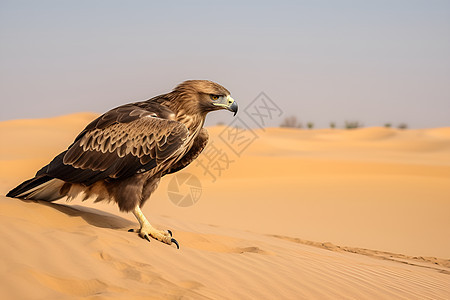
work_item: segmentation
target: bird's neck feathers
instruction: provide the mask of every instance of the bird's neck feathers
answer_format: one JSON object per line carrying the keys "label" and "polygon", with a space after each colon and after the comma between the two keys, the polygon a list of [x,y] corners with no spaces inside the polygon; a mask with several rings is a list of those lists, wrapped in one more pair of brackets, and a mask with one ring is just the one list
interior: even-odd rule
{"label": "bird's neck feathers", "polygon": [[167,100],[164,104],[175,113],[175,120],[176,120],[184,124],[190,131],[199,126],[202,127],[206,117],[207,112],[202,110],[199,106],[197,97],[199,97],[198,93],[194,90],[185,89],[172,92],[167,95]]}
{"label": "bird's neck feathers", "polygon": [[177,115],[181,113],[192,115],[202,114],[201,110],[199,110],[198,103],[197,99],[198,95],[197,93],[179,92],[173,92],[168,94],[169,101],[167,103],[168,107]]}
{"label": "bird's neck feathers", "polygon": [[175,117],[175,120],[185,125],[191,134],[196,133],[200,132],[199,131],[203,126],[205,119],[206,113],[205,115],[197,114],[190,114],[186,113],[182,110],[179,110]]}

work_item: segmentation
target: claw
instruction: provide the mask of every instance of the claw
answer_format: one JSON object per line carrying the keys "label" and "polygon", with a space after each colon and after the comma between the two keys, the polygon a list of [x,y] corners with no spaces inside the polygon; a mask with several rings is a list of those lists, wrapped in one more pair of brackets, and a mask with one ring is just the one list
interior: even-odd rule
{"label": "claw", "polygon": [[[144,239],[145,239],[149,242],[151,241],[150,238],[151,237],[147,234],[143,234],[140,229],[129,229],[128,232],[132,232],[139,233],[139,236]],[[176,245],[178,250],[180,248],[179,245],[179,244],[174,238],[171,238],[171,243],[177,244]],[[172,237],[172,232],[171,230],[167,230],[167,231],[170,235]],[[161,239],[160,241],[162,241]]]}
{"label": "claw", "polygon": [[177,248],[178,249],[179,249],[179,245],[177,241],[173,238],[172,237],[171,242],[176,244]]}

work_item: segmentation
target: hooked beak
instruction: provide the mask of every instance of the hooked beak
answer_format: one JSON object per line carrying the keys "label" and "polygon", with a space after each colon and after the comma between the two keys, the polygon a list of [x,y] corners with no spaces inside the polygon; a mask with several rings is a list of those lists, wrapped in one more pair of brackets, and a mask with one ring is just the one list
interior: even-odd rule
{"label": "hooked beak", "polygon": [[236,102],[232,97],[228,95],[226,98],[224,97],[219,101],[212,103],[217,106],[222,107],[232,112],[234,112],[234,116],[235,116],[238,110],[238,106]]}
{"label": "hooked beak", "polygon": [[[232,104],[229,106],[228,110],[231,110],[229,111],[234,112],[234,113],[233,117],[234,116],[237,114],[238,108],[237,102],[233,100]],[[230,98],[232,99],[231,96]]]}

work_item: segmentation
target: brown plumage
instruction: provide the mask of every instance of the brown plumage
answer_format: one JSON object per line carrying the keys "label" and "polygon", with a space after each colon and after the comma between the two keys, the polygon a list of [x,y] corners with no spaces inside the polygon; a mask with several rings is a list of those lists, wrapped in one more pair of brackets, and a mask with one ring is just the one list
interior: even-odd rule
{"label": "brown plumage", "polygon": [[171,92],[145,101],[127,104],[110,110],[90,123],[75,139],[68,149],[57,156],[47,165],[37,172],[35,177],[24,182],[9,192],[6,196],[27,199],[52,201],[65,197],[73,198],[82,193],[85,199],[93,197],[95,201],[109,200],[117,203],[121,211],[133,211],[141,226],[137,231],[141,237],[149,239],[149,236],[169,244],[178,242],[171,237],[171,231],[160,231],[153,228],[143,215],[140,209],[157,187],[162,176],[179,171],[196,159],[208,142],[208,133],[203,127],[207,112],[222,109],[228,109],[236,114],[237,107],[228,90],[216,83],[204,80],[190,80],[180,84]]}

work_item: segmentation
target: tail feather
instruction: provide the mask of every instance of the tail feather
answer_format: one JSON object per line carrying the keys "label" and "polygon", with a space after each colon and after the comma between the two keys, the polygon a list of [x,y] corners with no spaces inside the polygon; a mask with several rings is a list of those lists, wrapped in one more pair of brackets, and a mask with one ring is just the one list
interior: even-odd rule
{"label": "tail feather", "polygon": [[22,183],[15,188],[8,192],[7,197],[11,197],[25,199],[41,200],[50,201],[54,201],[61,198],[65,196],[65,192],[64,194],[61,193],[61,189],[65,182],[61,180],[53,178],[49,176],[43,175],[28,180]]}

